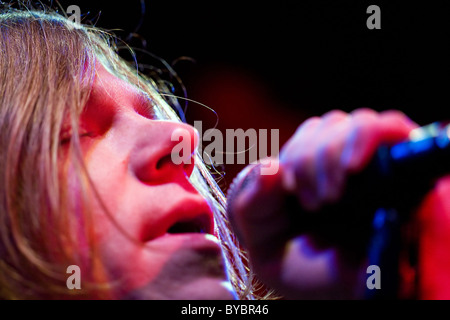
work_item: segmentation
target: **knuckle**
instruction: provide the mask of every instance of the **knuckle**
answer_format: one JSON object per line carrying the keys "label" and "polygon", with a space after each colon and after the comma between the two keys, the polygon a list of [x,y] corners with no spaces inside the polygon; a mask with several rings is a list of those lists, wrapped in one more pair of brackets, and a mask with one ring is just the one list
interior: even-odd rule
{"label": "knuckle", "polygon": [[322,121],[319,117],[315,116],[307,119],[303,122],[297,127],[296,134],[302,132],[315,126],[321,122]]}
{"label": "knuckle", "polygon": [[388,121],[393,123],[394,126],[396,124],[401,125],[412,125],[413,121],[403,112],[398,110],[387,110],[380,113],[380,120],[386,122]]}
{"label": "knuckle", "polygon": [[347,117],[348,115],[347,113],[341,110],[335,109],[330,111],[329,111],[322,115],[322,119],[326,120],[329,119],[338,119]]}
{"label": "knuckle", "polygon": [[394,117],[405,118],[407,117],[405,113],[399,110],[395,109],[387,109],[389,110],[385,110],[381,112],[380,111],[380,116],[385,117]]}
{"label": "knuckle", "polygon": [[368,108],[358,108],[356,109],[350,113],[352,117],[374,117],[378,115],[378,114],[375,110]]}
{"label": "knuckle", "polygon": [[357,136],[364,135],[368,133],[373,132],[379,127],[379,123],[377,118],[369,117],[361,117],[359,118],[354,120],[352,134],[357,135]]}

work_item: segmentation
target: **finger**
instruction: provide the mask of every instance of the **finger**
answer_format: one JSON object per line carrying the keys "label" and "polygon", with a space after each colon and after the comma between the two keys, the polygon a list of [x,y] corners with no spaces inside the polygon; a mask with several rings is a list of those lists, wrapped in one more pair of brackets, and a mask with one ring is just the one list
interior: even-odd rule
{"label": "finger", "polygon": [[359,172],[366,166],[373,156],[378,147],[383,144],[391,145],[407,138],[411,130],[417,126],[402,113],[397,111],[388,111],[378,114],[375,112],[365,109],[354,111],[352,115],[353,128],[349,135],[349,139],[344,148],[341,161],[343,166],[349,172]]}
{"label": "finger", "polygon": [[320,206],[317,190],[318,189],[316,177],[317,177],[317,155],[315,154],[315,150],[311,150],[316,146],[310,148],[309,152],[306,152],[296,159],[294,167],[294,172],[296,184],[296,188],[295,193],[302,207],[307,211],[313,212],[317,210]]}
{"label": "finger", "polygon": [[317,164],[318,197],[320,202],[325,203],[335,203],[341,196],[344,188],[345,180],[345,172],[342,167],[341,158],[342,151],[347,137],[350,130],[350,120],[348,116],[341,120],[329,133],[329,141],[321,145],[319,149],[319,154]]}
{"label": "finger", "polygon": [[297,129],[293,136],[289,139],[280,151],[280,161],[286,165],[290,165],[297,155],[305,150],[311,139],[314,135],[318,126],[319,126],[322,120],[318,117],[312,117],[303,122]]}
{"label": "finger", "polygon": [[333,110],[326,113],[322,116],[320,125],[315,128],[314,136],[310,140],[310,154],[297,162],[298,195],[303,206],[306,210],[313,211],[318,210],[322,204],[328,200],[328,194],[337,197],[337,192],[341,187],[341,179],[343,175],[337,170],[335,160],[337,158],[336,153],[340,153],[341,146],[344,139],[343,135],[335,136],[346,127],[349,117],[348,113],[338,110]]}
{"label": "finger", "polygon": [[320,126],[321,127],[318,127],[319,134],[325,130],[329,129],[334,126],[334,125],[346,120],[349,116],[349,114],[340,110],[331,110],[323,115],[321,118],[322,120]]}
{"label": "finger", "polygon": [[349,115],[343,111],[337,110],[333,110],[323,115],[321,124],[318,127],[311,150],[313,154],[308,160],[307,164],[298,163],[299,170],[304,170],[303,176],[297,175],[300,181],[299,196],[306,209],[311,211],[318,210],[322,205],[339,196],[339,192],[342,188],[343,173],[338,168],[340,154],[345,138],[345,133],[349,120]]}
{"label": "finger", "polygon": [[286,193],[282,186],[283,176],[283,167],[281,166],[276,174],[272,175],[261,175],[259,166],[255,166],[253,170],[249,173],[250,179],[245,182],[245,187],[241,189],[233,200],[229,211],[229,219],[240,240],[250,253],[253,259],[261,260],[270,259],[279,248],[283,246],[289,225],[288,217],[280,213],[284,203]]}
{"label": "finger", "polygon": [[375,151],[374,147],[378,132],[378,125],[377,121],[378,115],[375,111],[366,109],[358,109],[351,113],[351,129],[343,150],[341,159],[343,168],[345,168],[346,172],[358,172],[363,165],[363,161],[367,156]]}
{"label": "finger", "polygon": [[315,197],[313,192],[316,188],[315,175],[315,153],[318,128],[322,125],[322,119],[315,117],[307,120],[299,127],[294,135],[287,143],[280,153],[280,162],[284,168],[284,184],[285,188],[298,197],[299,201],[306,210],[314,210],[316,205]]}
{"label": "finger", "polygon": [[381,142],[391,145],[397,143],[402,140],[407,139],[411,131],[419,127],[419,125],[413,121],[402,112],[397,110],[388,110],[380,113],[381,131]]}

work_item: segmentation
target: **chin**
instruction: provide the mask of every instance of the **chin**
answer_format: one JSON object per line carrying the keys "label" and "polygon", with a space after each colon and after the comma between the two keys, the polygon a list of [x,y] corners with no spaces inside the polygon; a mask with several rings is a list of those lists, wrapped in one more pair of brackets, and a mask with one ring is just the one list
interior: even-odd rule
{"label": "chin", "polygon": [[215,279],[207,279],[200,279],[191,283],[185,285],[178,289],[175,295],[174,299],[183,300],[232,300],[237,299],[236,295],[229,282],[221,280]]}
{"label": "chin", "polygon": [[128,300],[236,300],[237,296],[230,283],[221,279],[209,278],[202,278],[182,284],[175,284],[171,283],[164,286],[158,283],[151,284],[139,289],[134,290],[128,293],[123,299]]}
{"label": "chin", "polygon": [[122,270],[121,274],[127,274],[122,288],[126,295],[120,295],[119,299],[156,300],[227,300],[236,299],[236,295],[229,281],[221,248],[217,241],[212,241],[205,235],[183,234],[181,235],[170,235],[158,238],[147,245],[141,255],[141,259],[135,260],[134,269]]}

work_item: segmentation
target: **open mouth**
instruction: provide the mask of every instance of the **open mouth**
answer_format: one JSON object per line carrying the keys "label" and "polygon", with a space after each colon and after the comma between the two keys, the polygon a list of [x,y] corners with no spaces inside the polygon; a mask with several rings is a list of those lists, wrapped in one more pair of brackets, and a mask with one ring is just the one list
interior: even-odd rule
{"label": "open mouth", "polygon": [[209,235],[216,236],[213,214],[208,204],[202,199],[198,198],[193,200],[185,201],[178,201],[166,210],[158,212],[158,213],[155,219],[149,213],[149,219],[141,224],[140,237],[141,241],[146,243],[160,237],[178,235]]}
{"label": "open mouth", "polygon": [[211,223],[210,218],[208,214],[201,214],[191,219],[178,221],[168,228],[167,233],[171,234],[192,233],[199,233],[201,234],[208,233],[212,234],[213,232]]}

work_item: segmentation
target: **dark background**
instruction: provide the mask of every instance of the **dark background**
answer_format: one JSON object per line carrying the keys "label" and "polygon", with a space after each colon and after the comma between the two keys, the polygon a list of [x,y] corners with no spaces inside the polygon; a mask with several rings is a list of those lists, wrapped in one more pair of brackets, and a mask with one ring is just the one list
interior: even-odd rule
{"label": "dark background", "polygon": [[[110,29],[136,47],[141,47],[172,64],[184,83],[188,97],[213,108],[219,117],[219,129],[251,128],[280,129],[280,145],[292,135],[298,125],[308,117],[321,114],[332,109],[353,110],[364,106],[378,110],[400,109],[421,125],[438,120],[449,119],[449,10],[441,3],[428,1],[420,3],[372,1],[268,1],[250,2],[218,1],[200,2],[188,1],[180,2],[147,0],[144,7],[139,0],[120,1],[59,1],[64,9],[73,4],[80,6],[83,15],[82,22],[90,20],[100,27]],[[187,121],[202,120],[204,130],[215,125],[215,114],[198,104],[189,103],[186,115]],[[369,30],[366,26],[367,6],[377,4],[381,10],[381,30]],[[242,165],[226,165],[227,176],[221,185],[225,188]],[[150,64],[157,61],[138,51],[137,58]],[[129,38],[133,31],[140,36]]]}

